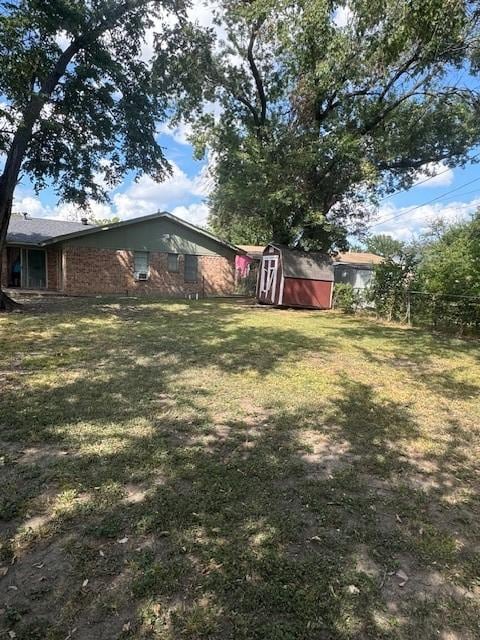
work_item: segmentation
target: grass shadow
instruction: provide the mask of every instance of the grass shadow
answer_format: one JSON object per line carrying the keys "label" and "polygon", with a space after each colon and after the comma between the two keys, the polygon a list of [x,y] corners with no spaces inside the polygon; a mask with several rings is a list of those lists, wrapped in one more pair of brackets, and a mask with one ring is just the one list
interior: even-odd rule
{"label": "grass shadow", "polygon": [[[1,565],[9,569],[0,581],[4,612],[0,626],[25,640],[77,638],[236,639],[409,640],[439,638],[438,631],[470,640],[478,632],[478,601],[474,588],[479,560],[475,541],[478,510],[476,462],[467,452],[476,443],[466,424],[453,418],[421,449],[426,434],[413,407],[382,394],[374,382],[339,375],[330,396],[314,400],[305,392],[292,409],[283,398],[273,406],[223,411],[218,396],[233,395],[245,376],[273,388],[296,362],[312,353],[335,352],[332,331],[321,336],[279,325],[287,315],[263,315],[261,322],[229,308],[195,307],[195,315],[171,302],[159,308],[142,302],[112,324],[96,326],[97,311],[86,317],[80,310],[76,322],[60,314],[40,350],[49,352],[58,342],[80,348],[73,379],[67,379],[68,367],[56,370],[57,360],[32,363],[31,379],[43,368],[51,373],[37,387],[22,377],[22,396],[10,388],[0,400],[10,423],[4,433],[12,449],[3,459],[2,478],[10,497],[2,529]],[[219,377],[201,384],[205,361]],[[267,353],[254,359],[257,339]],[[410,579],[403,585],[396,571],[403,570]],[[118,340],[105,345],[113,326]],[[323,364],[313,369],[317,376],[323,375]],[[58,370],[66,379],[55,381]]]}

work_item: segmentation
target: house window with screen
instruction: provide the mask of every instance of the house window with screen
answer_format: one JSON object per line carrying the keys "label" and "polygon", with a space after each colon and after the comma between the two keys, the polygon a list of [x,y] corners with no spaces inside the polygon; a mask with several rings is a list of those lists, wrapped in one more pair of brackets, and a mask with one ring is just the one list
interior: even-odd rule
{"label": "house window with screen", "polygon": [[177,273],[179,270],[179,264],[178,260],[179,258],[178,254],[173,253],[169,253],[167,259],[167,270],[170,272]]}
{"label": "house window with screen", "polygon": [[135,278],[138,280],[147,280],[149,275],[149,256],[148,252],[140,251],[134,251],[134,266]]}
{"label": "house window with screen", "polygon": [[184,262],[184,278],[185,282],[197,282],[198,278],[198,256],[186,254]]}

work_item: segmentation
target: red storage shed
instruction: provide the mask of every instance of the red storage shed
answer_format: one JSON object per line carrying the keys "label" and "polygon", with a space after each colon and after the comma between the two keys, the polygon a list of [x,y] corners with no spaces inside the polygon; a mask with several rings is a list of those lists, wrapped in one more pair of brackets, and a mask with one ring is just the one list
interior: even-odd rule
{"label": "red storage shed", "polygon": [[257,299],[260,303],[281,306],[327,309],[331,308],[333,292],[334,272],[332,260],[328,255],[318,252],[304,252],[276,244],[269,244],[264,250],[258,275],[257,286]]}

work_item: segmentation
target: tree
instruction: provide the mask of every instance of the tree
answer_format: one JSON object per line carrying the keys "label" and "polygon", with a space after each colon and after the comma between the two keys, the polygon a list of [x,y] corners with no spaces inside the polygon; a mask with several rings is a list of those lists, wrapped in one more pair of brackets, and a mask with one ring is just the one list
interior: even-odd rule
{"label": "tree", "polygon": [[408,317],[416,323],[462,331],[466,328],[478,331],[480,327],[480,211],[469,220],[449,224],[444,221],[435,221],[427,232],[417,242],[403,246],[402,250],[375,267],[375,274],[370,293],[377,312],[390,318],[402,320]]}
{"label": "tree", "polygon": [[227,225],[223,224],[221,219],[213,215],[209,215],[208,225],[212,233],[216,234],[234,244],[266,245],[271,239],[270,229],[265,225],[261,219],[253,220],[251,218],[241,217],[231,219]]}
{"label": "tree", "polygon": [[380,315],[386,316],[390,320],[407,320],[409,313],[409,291],[414,278],[417,261],[416,255],[407,248],[394,258],[390,256],[374,267],[374,276],[370,288],[369,297],[374,304],[376,312]]}
{"label": "tree", "polygon": [[367,236],[365,240],[367,251],[388,258],[393,258],[401,255],[404,248],[404,243],[395,239],[391,236],[386,234],[377,234],[375,235]]}
{"label": "tree", "polygon": [[413,285],[414,289],[420,292],[415,311],[418,317],[437,326],[455,327],[461,331],[466,327],[480,329],[480,212],[476,212],[470,220],[447,224],[434,223],[424,239],[421,249],[421,258]]}
{"label": "tree", "polygon": [[419,267],[416,285],[430,293],[446,295],[462,295],[480,298],[480,212],[478,212],[469,220],[444,226],[444,232],[439,236],[438,225],[435,225],[434,235],[427,236],[427,240],[422,253],[422,257]]}
{"label": "tree", "polygon": [[478,16],[469,14],[468,6],[459,0],[415,0],[408,2],[393,0],[351,0],[348,4],[352,17],[346,27],[335,24],[336,10],[345,4],[326,0],[290,0],[239,2],[223,0],[222,15],[227,35],[226,43],[218,45],[207,66],[198,70],[206,76],[206,95],[219,103],[220,116],[202,115],[195,124],[197,150],[200,155],[208,148],[213,150],[211,210],[210,224],[227,236],[240,228],[262,229],[264,242],[272,239],[305,247],[345,249],[347,233],[361,229],[380,195],[412,185],[419,170],[443,160],[449,167],[467,162],[469,149],[479,141],[478,94],[461,80],[478,33]]}
{"label": "tree", "polygon": [[[87,206],[90,200],[105,201],[108,197],[107,190],[117,184],[126,172],[145,173],[160,181],[170,173],[170,167],[156,139],[156,123],[169,115],[171,95],[182,92],[178,78],[170,73],[170,65],[180,68],[179,56],[204,36],[187,24],[184,0],[0,0],[0,93],[5,101],[0,104],[0,152],[6,155],[0,179],[0,256],[4,247],[14,193],[20,174],[29,176],[37,191],[52,183],[61,199]],[[155,76],[141,56],[145,33],[155,19],[159,20],[155,51]],[[10,306],[9,300],[0,290],[0,306]],[[104,180],[96,179],[100,172]]]}

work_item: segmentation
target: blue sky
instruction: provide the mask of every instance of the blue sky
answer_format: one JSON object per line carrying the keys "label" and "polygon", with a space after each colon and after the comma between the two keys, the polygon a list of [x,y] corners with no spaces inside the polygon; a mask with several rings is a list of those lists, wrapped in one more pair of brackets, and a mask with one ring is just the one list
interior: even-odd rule
{"label": "blue sky", "polygon": [[[164,128],[165,132],[159,136],[167,157],[171,161],[174,171],[173,176],[163,183],[157,184],[145,175],[136,183],[129,177],[111,193],[111,205],[92,204],[93,214],[98,217],[108,217],[116,215],[123,219],[149,214],[157,210],[167,210],[198,225],[205,225],[209,209],[204,201],[212,184],[207,173],[207,162],[194,160],[192,148],[186,140],[184,127],[169,132]],[[373,233],[387,233],[404,240],[408,240],[424,231],[432,219],[441,218],[451,221],[469,216],[480,204],[480,165],[470,164],[463,168],[447,169],[442,166],[435,167],[439,175],[381,202],[379,212],[371,221]],[[28,181],[23,181],[18,188],[15,203],[15,211],[25,211],[35,216],[74,219],[82,214],[71,205],[58,204],[53,190],[47,189],[36,197]],[[419,181],[426,179],[426,175],[419,174]],[[479,151],[473,150],[471,156]]]}
{"label": "blue sky", "polygon": [[[136,183],[130,175],[115,189],[110,192],[111,203],[107,205],[92,203],[91,211],[94,216],[101,218],[117,216],[123,219],[146,215],[159,210],[168,210],[197,224],[205,224],[208,213],[207,207],[204,201],[209,189],[209,181],[206,175],[207,162],[194,160],[192,147],[186,142],[184,128],[159,134],[159,140],[173,168],[173,175],[162,183],[156,183],[147,176],[143,176]],[[83,214],[75,206],[68,204],[58,204],[56,194],[52,188],[48,188],[36,196],[28,179],[24,178],[17,189],[14,205],[14,211],[27,212],[34,216],[68,219],[75,219]]]}
{"label": "blue sky", "polygon": [[[472,213],[480,206],[480,168],[478,164],[469,163],[463,168],[445,169],[445,167],[437,167],[439,175],[407,190],[386,199],[380,203],[380,210],[371,225],[371,233],[388,233],[402,240],[408,240],[426,230],[433,219],[440,218],[451,222],[468,217]],[[479,152],[477,148],[471,152],[471,157]],[[420,176],[420,180],[426,179],[426,175]]]}
{"label": "blue sky", "polygon": [[[100,218],[118,216],[123,219],[146,215],[159,210],[167,210],[198,225],[204,225],[209,214],[205,199],[211,187],[206,161],[194,160],[192,149],[186,140],[187,128],[181,127],[171,130],[165,124],[160,126],[159,140],[173,168],[173,176],[159,185],[145,175],[136,183],[129,177],[111,193],[111,205],[92,204],[92,213]],[[443,166],[434,167],[439,175],[402,193],[397,194],[381,202],[379,212],[371,222],[371,231],[375,233],[387,233],[407,241],[427,228],[430,220],[442,218],[452,221],[470,215],[480,204],[480,165],[469,165],[463,169],[458,168],[446,171]],[[24,211],[33,216],[68,219],[78,219],[82,214],[73,205],[58,204],[53,189],[47,189],[36,196],[28,180],[24,179],[17,189],[14,207],[16,211]],[[204,5],[202,0],[194,0],[190,15],[204,26],[212,26],[212,5]],[[345,26],[352,15],[347,7],[336,11],[334,19],[339,27]],[[150,59],[153,49],[154,26],[147,35],[143,55],[145,60]],[[223,35],[222,28],[216,26],[219,37]],[[67,44],[59,34],[59,44]],[[478,181],[461,188],[464,184],[478,179]],[[474,149],[470,155],[478,154],[480,149]],[[420,173],[419,181],[426,177]],[[455,193],[447,193],[455,188]]]}

